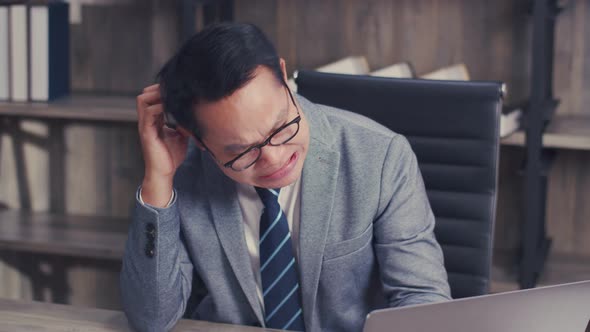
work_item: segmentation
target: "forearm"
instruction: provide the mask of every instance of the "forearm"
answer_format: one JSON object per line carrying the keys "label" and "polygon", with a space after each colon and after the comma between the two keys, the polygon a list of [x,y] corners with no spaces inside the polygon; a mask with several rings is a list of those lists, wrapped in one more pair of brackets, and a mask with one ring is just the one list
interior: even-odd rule
{"label": "forearm", "polygon": [[385,159],[381,191],[381,200],[378,220],[374,222],[375,243],[374,247],[379,263],[382,282],[390,306],[398,306],[439,301],[451,298],[444,262],[443,254],[434,234],[435,219],[430,206],[416,159],[406,139],[398,136],[391,141],[390,150]]}
{"label": "forearm", "polygon": [[450,299],[450,292],[442,252],[432,232],[431,227],[427,227],[421,232],[403,240],[398,239],[389,243],[376,243],[375,247],[381,271],[381,276],[389,306],[395,307],[444,301]]}
{"label": "forearm", "polygon": [[139,198],[141,202],[157,208],[162,208],[166,207],[170,205],[170,197],[173,196],[173,180],[159,177],[153,177],[148,176],[144,177],[140,191],[140,195]]}
{"label": "forearm", "polygon": [[193,268],[180,236],[180,217],[175,198],[168,208],[161,209],[144,205],[137,196],[132,223],[129,230],[121,274],[121,290],[123,306],[131,325],[141,331],[163,331],[171,329],[178,319],[182,317],[191,291],[192,273]]}

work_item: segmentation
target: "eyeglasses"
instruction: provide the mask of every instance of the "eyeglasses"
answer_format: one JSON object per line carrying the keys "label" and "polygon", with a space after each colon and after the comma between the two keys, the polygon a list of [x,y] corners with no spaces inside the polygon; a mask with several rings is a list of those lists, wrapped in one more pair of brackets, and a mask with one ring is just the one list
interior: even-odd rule
{"label": "eyeglasses", "polygon": [[[297,105],[291,92],[287,85],[283,81],[283,85],[288,95],[287,103],[291,100],[297,112],[297,117],[282,126],[275,131],[262,143],[252,146],[229,161],[222,164],[215,156],[212,151],[208,148],[200,137],[195,133],[195,137],[205,148],[217,162],[221,164],[226,168],[230,168],[235,171],[238,172],[245,170],[255,164],[260,158],[263,147],[268,145],[275,146],[279,146],[287,143],[295,137],[299,131],[301,118]],[[176,125],[172,115],[167,112],[164,112],[167,126],[175,129]]]}

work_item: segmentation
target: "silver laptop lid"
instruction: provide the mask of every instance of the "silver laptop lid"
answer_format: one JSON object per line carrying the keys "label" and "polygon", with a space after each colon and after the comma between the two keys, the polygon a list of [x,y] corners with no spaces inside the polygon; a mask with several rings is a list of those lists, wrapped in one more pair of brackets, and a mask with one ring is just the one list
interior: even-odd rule
{"label": "silver laptop lid", "polygon": [[530,331],[539,332],[590,332],[590,281],[580,282],[469,298],[439,303],[378,310],[371,312],[367,317],[363,332],[393,331],[398,332],[423,332],[428,331],[447,332],[526,332]]}

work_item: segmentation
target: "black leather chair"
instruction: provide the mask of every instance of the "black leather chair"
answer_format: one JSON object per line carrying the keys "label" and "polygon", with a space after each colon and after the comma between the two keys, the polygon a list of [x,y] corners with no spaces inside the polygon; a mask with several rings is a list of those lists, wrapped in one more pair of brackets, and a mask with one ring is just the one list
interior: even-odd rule
{"label": "black leather chair", "polygon": [[443,250],[453,299],[485,294],[489,292],[498,175],[499,141],[499,118],[502,105],[503,85],[498,82],[463,82],[384,78],[365,76],[331,74],[307,71],[299,71],[296,78],[298,93],[314,102],[352,111],[366,116],[405,136],[409,141],[417,157],[427,192],[436,220],[435,234]]}

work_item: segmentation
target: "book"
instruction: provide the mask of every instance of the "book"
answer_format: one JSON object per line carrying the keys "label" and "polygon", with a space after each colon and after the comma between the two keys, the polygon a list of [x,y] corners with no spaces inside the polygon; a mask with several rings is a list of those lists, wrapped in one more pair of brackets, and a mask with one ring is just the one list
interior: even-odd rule
{"label": "book", "polygon": [[[339,60],[316,68],[315,70],[320,72],[331,73],[343,74],[356,75],[365,75],[369,74],[369,67],[367,59],[363,56],[350,56]],[[297,87],[295,82],[292,78],[287,81],[288,85],[293,92],[297,92]]]}
{"label": "book", "polygon": [[[517,107],[505,106],[500,115],[500,137],[506,137],[520,129],[522,125],[523,111],[523,107]],[[445,80],[466,81],[470,80],[470,76],[467,67],[461,63],[441,68],[430,73],[420,76],[424,79]]]}
{"label": "book", "polygon": [[49,101],[69,93],[69,7],[67,3],[59,1],[47,1],[46,3],[34,4],[30,7],[30,16],[31,22],[30,26],[31,72],[31,101]]}
{"label": "book", "polygon": [[508,107],[504,107],[500,116],[500,137],[507,137],[521,128],[523,112],[523,109],[519,107],[513,108]]}
{"label": "book", "polygon": [[28,56],[29,52],[28,45],[28,9],[26,4],[13,4],[9,6],[9,19],[10,23],[9,27],[10,51],[10,72],[11,100],[18,102],[28,101],[29,97],[29,79]]}
{"label": "book", "polygon": [[412,66],[409,62],[400,62],[377,70],[370,73],[371,76],[387,77],[396,78],[414,78],[415,74],[414,70]]}
{"label": "book", "polygon": [[10,56],[9,52],[10,48],[9,41],[9,7],[4,5],[0,4],[0,100],[8,100],[10,97],[10,89],[9,60]]}
{"label": "book", "polygon": [[350,56],[339,60],[319,67],[315,69],[316,71],[328,73],[346,74],[357,75],[365,75],[369,74],[369,67],[367,59],[363,56]]}
{"label": "book", "polygon": [[470,80],[469,72],[464,64],[460,63],[446,67],[444,67],[434,71],[420,76],[420,78],[426,79],[437,80],[449,80],[466,81]]}

